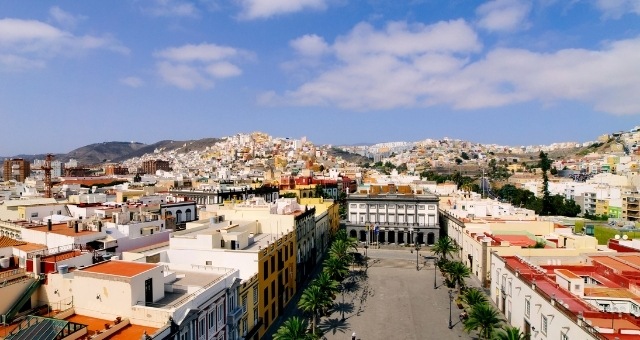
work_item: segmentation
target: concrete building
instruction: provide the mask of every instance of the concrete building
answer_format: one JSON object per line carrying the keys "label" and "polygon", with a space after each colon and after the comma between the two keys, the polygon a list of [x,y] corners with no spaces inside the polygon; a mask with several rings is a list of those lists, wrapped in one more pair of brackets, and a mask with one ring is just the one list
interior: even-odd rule
{"label": "concrete building", "polygon": [[152,160],[144,161],[142,165],[143,171],[146,174],[154,174],[159,170],[168,171],[172,170],[170,168],[170,163],[167,161],[156,159],[157,160]]}
{"label": "concrete building", "polygon": [[14,180],[18,182],[24,182],[25,179],[30,176],[30,163],[22,158],[17,158],[13,159],[5,159],[3,165],[3,180],[5,181]]}
{"label": "concrete building", "polygon": [[637,291],[637,277],[639,273],[640,258],[637,254],[621,255],[608,255],[604,254],[561,259],[552,257],[540,258],[532,258],[524,256],[501,256],[494,252],[492,258],[490,297],[504,315],[508,323],[521,329],[527,338],[546,339],[637,339],[640,334],[640,307]]}
{"label": "concrete building", "polygon": [[440,236],[440,229],[438,213],[438,197],[432,194],[415,194],[410,189],[406,192],[399,192],[392,184],[382,188],[378,193],[372,194],[365,192],[352,193],[347,196],[348,213],[347,232],[350,237],[355,237],[362,242],[373,242],[403,244],[434,244]]}

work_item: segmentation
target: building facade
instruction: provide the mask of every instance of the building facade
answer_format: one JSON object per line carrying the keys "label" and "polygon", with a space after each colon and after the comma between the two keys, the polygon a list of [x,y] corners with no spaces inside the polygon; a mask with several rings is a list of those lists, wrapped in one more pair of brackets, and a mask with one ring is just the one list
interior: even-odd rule
{"label": "building facade", "polygon": [[13,159],[5,159],[3,166],[3,177],[4,181],[14,180],[18,182],[24,182],[26,178],[30,176],[30,163],[22,158],[17,158]]}
{"label": "building facade", "polygon": [[144,161],[143,164],[143,172],[146,174],[155,174],[157,170],[170,171],[170,162],[158,159],[156,160],[152,160]]}
{"label": "building facade", "polygon": [[438,197],[431,194],[416,194],[386,193],[372,194],[354,193],[347,196],[348,215],[347,232],[350,237],[355,237],[362,242],[386,244],[434,244],[440,236],[438,210]]}

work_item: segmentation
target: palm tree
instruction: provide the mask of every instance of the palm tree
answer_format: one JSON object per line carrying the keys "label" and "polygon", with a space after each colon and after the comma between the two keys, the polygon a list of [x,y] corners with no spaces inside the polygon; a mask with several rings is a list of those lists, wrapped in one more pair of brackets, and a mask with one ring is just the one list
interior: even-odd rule
{"label": "palm tree", "polygon": [[453,242],[448,236],[445,236],[438,239],[438,240],[434,245],[432,249],[434,253],[439,256],[441,261],[447,259],[447,256],[451,255],[458,250],[457,246]]}
{"label": "palm tree", "polygon": [[299,340],[308,338],[308,334],[306,333],[307,325],[307,321],[295,316],[288,319],[284,322],[273,336],[273,340]]}
{"label": "palm tree", "polygon": [[520,329],[516,327],[507,326],[507,327],[501,329],[497,331],[494,335],[494,339],[497,340],[523,340],[527,337],[520,331]]}
{"label": "palm tree", "polygon": [[471,311],[467,320],[464,321],[464,328],[466,332],[477,331],[480,339],[490,339],[493,334],[495,329],[500,325],[502,321],[499,316],[498,312],[488,304],[479,304],[474,306]]}
{"label": "palm tree", "polygon": [[303,311],[311,314],[312,329],[314,336],[316,330],[317,318],[321,310],[331,305],[332,301],[327,294],[323,293],[319,286],[312,285],[305,289],[302,294],[298,303],[298,307]]}
{"label": "palm tree", "polygon": [[325,272],[321,272],[315,279],[312,284],[320,287],[321,291],[330,296],[331,296],[339,291],[339,283],[331,277],[330,273]]}
{"label": "palm tree", "polygon": [[463,301],[467,303],[468,306],[472,307],[478,304],[486,303],[487,302],[487,298],[485,294],[478,289],[477,288],[473,288],[466,291],[463,296]]}
{"label": "palm tree", "polygon": [[349,271],[348,262],[345,261],[333,256],[331,256],[325,260],[323,264],[323,271],[330,275],[334,280],[341,281],[348,275]]}
{"label": "palm tree", "polygon": [[465,278],[469,278],[471,273],[468,267],[466,267],[462,262],[454,261],[456,262],[451,262],[445,267],[444,271],[448,276],[450,281],[454,286],[457,285],[461,291],[466,285],[465,282]]}

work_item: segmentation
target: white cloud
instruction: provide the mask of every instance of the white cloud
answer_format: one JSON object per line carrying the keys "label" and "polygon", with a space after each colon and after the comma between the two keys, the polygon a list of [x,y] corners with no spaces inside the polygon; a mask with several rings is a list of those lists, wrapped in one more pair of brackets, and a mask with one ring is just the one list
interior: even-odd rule
{"label": "white cloud", "polygon": [[327,6],[327,0],[240,0],[240,4],[242,8],[240,18],[248,20],[262,18],[269,18],[276,15],[293,13],[309,9],[318,10],[324,10]]}
{"label": "white cloud", "polygon": [[218,79],[234,77],[238,76],[242,74],[242,70],[231,61],[241,58],[250,58],[251,54],[249,52],[231,47],[204,43],[197,45],[188,44],[178,47],[172,47],[154,53],[154,56],[159,60],[157,64],[158,72],[161,78],[167,83],[183,89],[210,88],[214,85],[214,79]]}
{"label": "white cloud", "polygon": [[480,6],[476,9],[476,13],[479,18],[477,23],[479,27],[489,31],[511,31],[525,29],[528,27],[527,18],[531,9],[531,2],[527,0],[492,0]]}
{"label": "white cloud", "polygon": [[604,17],[610,18],[617,19],[624,15],[628,13],[632,13],[640,15],[640,0],[595,0],[595,4],[597,8],[603,12]]}
{"label": "white cloud", "polygon": [[[109,35],[99,36],[87,35],[79,36],[40,21],[7,18],[0,20],[0,52],[4,57],[2,62],[5,68],[10,68],[12,64],[20,69],[27,69],[29,64],[36,68],[43,67],[48,59],[61,55],[72,56],[89,50],[104,49],[124,54],[130,51],[118,41]],[[19,59],[20,63],[16,64]]]}
{"label": "white cloud", "polygon": [[151,0],[144,3],[148,3],[142,7],[142,12],[152,16],[163,17],[197,17],[199,13],[198,9],[191,2],[176,0]]}
{"label": "white cloud", "polygon": [[86,19],[86,17],[82,16],[75,16],[67,12],[56,6],[55,6],[50,9],[49,14],[52,20],[56,23],[63,27],[70,29],[74,29],[79,21]]}
{"label": "white cloud", "polygon": [[601,111],[616,114],[640,114],[640,67],[640,38],[611,42],[596,50],[578,49],[566,49],[548,53],[533,52],[525,49],[499,48],[481,53],[481,47],[476,35],[465,21],[439,22],[430,26],[410,26],[404,23],[391,23],[379,31],[367,24],[359,24],[348,34],[338,38],[326,50],[330,52],[327,58],[333,58],[334,65],[319,65],[314,75],[295,89],[279,95],[272,91],[259,95],[258,102],[265,105],[335,106],[353,110],[373,110],[446,105],[459,109],[472,109],[496,107],[532,101],[550,104],[561,101],[573,101],[588,104]]}
{"label": "white cloud", "polygon": [[144,81],[138,77],[130,76],[129,77],[125,77],[120,79],[120,82],[123,84],[133,88],[138,88],[143,86],[144,85]]}
{"label": "white cloud", "polygon": [[328,46],[324,39],[314,34],[315,35],[305,35],[290,42],[290,46],[300,54],[302,55],[314,57],[323,55],[323,54],[328,52]]}

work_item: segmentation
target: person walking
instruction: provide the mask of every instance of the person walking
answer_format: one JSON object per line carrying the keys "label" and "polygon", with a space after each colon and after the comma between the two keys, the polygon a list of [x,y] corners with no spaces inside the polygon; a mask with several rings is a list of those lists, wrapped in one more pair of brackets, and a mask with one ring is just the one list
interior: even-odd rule
{"label": "person walking", "polygon": [[356,340],[356,334],[357,333],[353,332],[351,338],[352,340]]}

